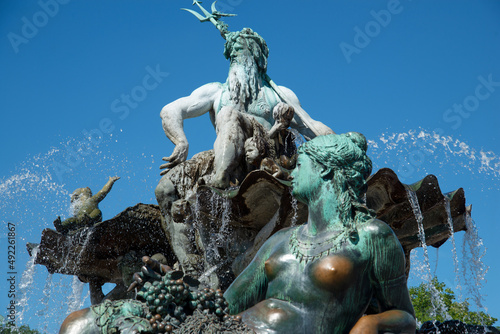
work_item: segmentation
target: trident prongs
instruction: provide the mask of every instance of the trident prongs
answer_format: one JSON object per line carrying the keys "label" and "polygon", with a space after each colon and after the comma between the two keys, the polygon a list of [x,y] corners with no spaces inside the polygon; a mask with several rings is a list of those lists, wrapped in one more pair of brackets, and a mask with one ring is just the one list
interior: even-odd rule
{"label": "trident prongs", "polygon": [[236,14],[232,14],[222,13],[218,11],[217,10],[215,6],[215,5],[217,1],[214,1],[211,6],[212,14],[212,15],[218,19],[221,17],[230,17],[237,16]]}
{"label": "trident prongs", "polygon": [[182,8],[181,9],[189,12],[199,19],[201,23],[202,22],[209,21],[213,23],[218,30],[220,30],[223,37],[228,33],[227,26],[224,22],[218,20],[222,17],[227,17],[236,16],[236,14],[228,14],[217,11],[215,5],[216,1],[213,2],[211,6],[212,13],[208,12],[206,9],[201,6],[201,1],[194,0],[192,5],[197,5],[205,16],[204,16],[193,10]]}

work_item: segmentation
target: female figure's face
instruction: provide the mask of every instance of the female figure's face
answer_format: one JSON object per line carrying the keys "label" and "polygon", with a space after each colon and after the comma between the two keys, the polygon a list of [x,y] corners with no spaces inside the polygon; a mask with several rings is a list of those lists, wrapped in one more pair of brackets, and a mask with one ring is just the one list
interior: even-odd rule
{"label": "female figure's face", "polygon": [[292,195],[302,202],[307,203],[314,193],[318,191],[321,179],[321,170],[317,163],[315,163],[307,154],[301,153],[298,157],[295,169],[291,172],[292,184]]}

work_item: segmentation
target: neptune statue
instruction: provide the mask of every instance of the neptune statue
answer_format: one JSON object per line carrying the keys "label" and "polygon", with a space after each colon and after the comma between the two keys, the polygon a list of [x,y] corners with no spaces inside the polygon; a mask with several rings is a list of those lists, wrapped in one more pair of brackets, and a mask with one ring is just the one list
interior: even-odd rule
{"label": "neptune statue", "polygon": [[[407,287],[405,253],[392,229],[365,205],[366,181],[372,170],[371,160],[367,157],[367,142],[363,135],[353,132],[337,135],[328,126],[311,118],[300,106],[298,99],[290,89],[276,85],[266,74],[268,49],[264,39],[248,27],[238,32],[230,32],[218,18],[229,15],[219,13],[212,4],[212,13],[207,12],[198,1],[194,1],[206,16],[190,11],[202,21],[212,21],[226,41],[224,54],[231,63],[226,83],[209,83],[166,105],[160,113],[165,134],[176,145],[173,152],[161,167],[163,176],[155,191],[162,217],[162,226],[179,263],[171,267],[144,256],[141,272],[133,275],[134,282],[128,290],[136,292],[136,300],[107,301],[70,314],[61,327],[61,334],[86,333],[188,333],[189,319],[213,317],[215,323],[225,323],[227,331],[239,333],[329,333],[340,334],[415,333],[416,325],[414,313]],[[305,224],[285,228],[265,222],[260,230],[250,224],[241,229],[251,230],[254,239],[261,240],[239,269],[225,286],[204,285],[197,266],[208,258],[194,247],[203,242],[210,228],[200,229],[204,222],[194,212],[201,189],[222,193],[229,187],[251,182],[251,171],[255,180],[269,181],[289,199],[289,178],[293,196],[307,208],[307,220]],[[188,143],[184,131],[183,120],[208,113],[217,133],[214,149],[187,161]],[[289,152],[284,150],[288,126],[308,141]],[[198,325],[207,332],[221,332],[219,325]],[[255,195],[258,205],[251,208],[256,211],[263,207],[262,199]],[[227,242],[245,251],[236,239]],[[220,262],[233,262],[227,252]],[[259,191],[267,191],[263,185]]]}

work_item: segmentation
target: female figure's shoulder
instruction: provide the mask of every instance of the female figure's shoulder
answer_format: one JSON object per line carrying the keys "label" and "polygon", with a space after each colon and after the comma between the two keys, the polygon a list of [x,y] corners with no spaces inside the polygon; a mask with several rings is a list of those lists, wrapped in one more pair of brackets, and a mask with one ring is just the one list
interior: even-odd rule
{"label": "female figure's shoulder", "polygon": [[383,221],[376,218],[368,220],[365,222],[358,225],[359,230],[370,236],[375,237],[380,237],[385,238],[394,236],[396,237],[393,231],[389,225]]}
{"label": "female figure's shoulder", "polygon": [[286,248],[290,239],[290,235],[293,230],[299,226],[295,227],[290,227],[282,229],[276,232],[267,239],[262,245],[257,252],[254,258],[251,263],[259,265],[263,265],[263,264],[269,257],[273,253],[277,250],[281,249],[282,250]]}
{"label": "female figure's shoulder", "polygon": [[262,248],[268,249],[273,248],[279,247],[286,243],[288,243],[291,235],[292,231],[300,227],[301,226],[295,226],[291,227],[283,228],[275,233],[270,237],[267,240],[263,245]]}
{"label": "female figure's shoulder", "polygon": [[371,244],[377,248],[383,248],[389,251],[390,250],[398,252],[402,252],[403,250],[399,241],[397,237],[392,229],[388,224],[381,220],[375,218],[366,221],[358,226],[358,230],[360,234],[360,237],[365,239],[367,243]]}

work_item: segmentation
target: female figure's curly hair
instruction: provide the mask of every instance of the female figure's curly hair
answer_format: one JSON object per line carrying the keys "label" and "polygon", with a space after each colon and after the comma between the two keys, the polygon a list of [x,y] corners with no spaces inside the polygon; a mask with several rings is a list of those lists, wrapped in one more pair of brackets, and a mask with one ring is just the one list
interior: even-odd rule
{"label": "female figure's curly hair", "polygon": [[366,154],[367,146],[366,138],[362,134],[354,132],[339,135],[335,134],[316,137],[300,146],[298,150],[299,154],[306,154],[317,164],[324,167],[328,172],[326,175],[338,195],[340,217],[345,227],[354,231],[356,223],[363,222],[373,218],[375,214],[365,206],[364,195],[366,191],[366,179],[371,174],[372,168],[372,163],[370,159]]}

